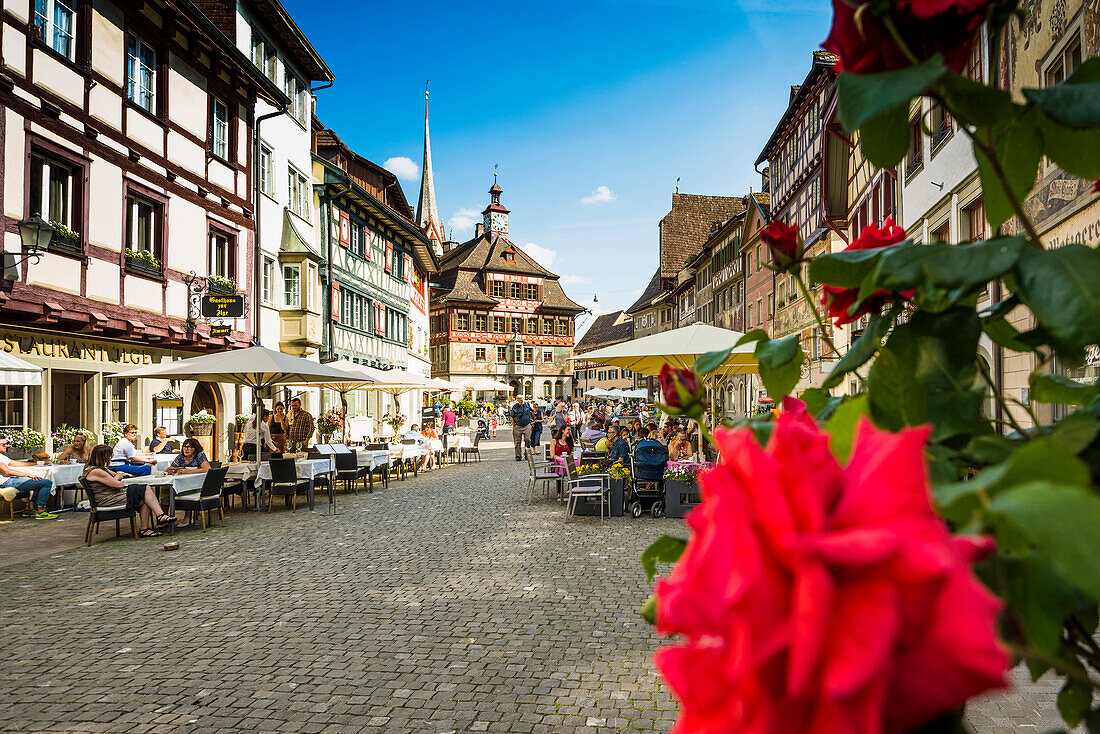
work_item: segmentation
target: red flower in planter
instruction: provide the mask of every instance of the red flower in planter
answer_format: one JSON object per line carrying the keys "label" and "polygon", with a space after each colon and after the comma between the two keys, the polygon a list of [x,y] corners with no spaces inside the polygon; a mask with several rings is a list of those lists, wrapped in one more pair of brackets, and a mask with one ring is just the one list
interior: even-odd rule
{"label": "red flower in planter", "polygon": [[995,634],[1000,603],[974,578],[969,566],[983,549],[952,536],[931,507],[923,450],[930,429],[911,429],[895,434],[880,431],[864,420],[858,428],[848,466],[840,467],[828,449],[828,437],[807,414],[788,412],[785,405],[766,450],[755,443],[749,430],[717,432],[723,463],[700,477],[704,501],[687,517],[694,534],[670,577],[657,582],[657,631],[684,636],[682,644],[660,648],[655,662],[683,706],[673,733],[708,732],[893,734],[908,731],[963,704],[968,698],[1004,684],[1009,661]]}
{"label": "red flower in planter", "polygon": [[[915,295],[913,291],[890,292],[882,290],[877,291],[861,301],[859,299],[859,288],[843,288],[825,285],[822,302],[837,327],[852,322],[867,314],[880,313],[886,305],[898,300],[909,300]],[[905,230],[895,224],[893,218],[886,218],[881,227],[873,224],[865,227],[858,238],[844,250],[877,249],[897,244],[906,238]],[[851,306],[859,304],[854,312],[850,312]]]}
{"label": "red flower in planter", "polygon": [[[938,53],[943,55],[947,68],[959,73],[966,67],[978,29],[986,18],[990,7],[1001,4],[1005,0],[894,0],[888,12],[902,38],[918,60],[923,61]],[[880,73],[910,67],[912,63],[870,7],[860,17],[860,23],[856,24],[856,9],[843,0],[833,0],[834,15],[832,29],[822,47],[838,56],[836,70],[864,74]]]}

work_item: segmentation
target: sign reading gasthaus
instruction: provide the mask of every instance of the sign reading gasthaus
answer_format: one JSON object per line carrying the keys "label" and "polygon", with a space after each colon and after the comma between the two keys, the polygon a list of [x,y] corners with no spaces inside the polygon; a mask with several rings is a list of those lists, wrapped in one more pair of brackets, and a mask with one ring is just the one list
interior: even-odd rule
{"label": "sign reading gasthaus", "polygon": [[201,315],[206,318],[239,318],[244,316],[244,295],[207,295],[202,297],[201,304]]}

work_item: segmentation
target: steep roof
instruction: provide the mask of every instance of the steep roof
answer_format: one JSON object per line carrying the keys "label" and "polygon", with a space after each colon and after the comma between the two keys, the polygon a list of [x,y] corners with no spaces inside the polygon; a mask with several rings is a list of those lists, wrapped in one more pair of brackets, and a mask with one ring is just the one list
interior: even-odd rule
{"label": "steep roof", "polygon": [[629,319],[622,310],[598,316],[574,348],[575,355],[579,355],[585,352],[627,341],[632,338],[633,326]]}
{"label": "steep roof", "polygon": [[[406,199],[402,188],[396,175],[352,150],[332,129],[324,128],[315,117],[316,124],[313,135],[313,145],[317,156],[333,163],[344,170],[364,188],[379,188],[376,198],[382,200],[400,216],[410,221],[414,221],[413,212]],[[377,176],[382,182],[382,186],[372,186],[365,176]]]}
{"label": "steep roof", "polygon": [[757,166],[769,158],[773,149],[783,138],[783,134],[797,114],[802,103],[816,88],[816,83],[822,76],[834,74],[833,68],[839,58],[826,51],[818,50],[813,52],[813,59],[810,71],[802,84],[791,88],[790,102],[786,111],[777,124],[755,163]]}
{"label": "steep roof", "polygon": [[633,314],[649,306],[652,300],[661,294],[661,270],[658,268],[636,302],[626,310],[626,314]]}
{"label": "steep roof", "polygon": [[717,223],[722,222],[745,211],[745,201],[743,197],[717,196],[674,193],[672,209],[661,221],[660,244],[660,263],[659,274],[664,277],[675,277],[688,261],[699,253]]}

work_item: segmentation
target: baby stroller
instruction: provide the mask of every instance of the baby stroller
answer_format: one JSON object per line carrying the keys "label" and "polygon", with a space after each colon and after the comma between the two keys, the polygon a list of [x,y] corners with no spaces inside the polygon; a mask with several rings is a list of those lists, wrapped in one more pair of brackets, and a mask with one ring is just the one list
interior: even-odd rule
{"label": "baby stroller", "polygon": [[631,458],[631,483],[629,495],[627,499],[629,509],[632,516],[638,518],[647,509],[653,518],[660,518],[664,511],[664,496],[663,477],[668,460],[667,450],[660,443],[646,443],[638,444]]}
{"label": "baby stroller", "polygon": [[489,421],[483,417],[479,417],[478,420],[477,436],[484,440],[490,440],[490,428]]}

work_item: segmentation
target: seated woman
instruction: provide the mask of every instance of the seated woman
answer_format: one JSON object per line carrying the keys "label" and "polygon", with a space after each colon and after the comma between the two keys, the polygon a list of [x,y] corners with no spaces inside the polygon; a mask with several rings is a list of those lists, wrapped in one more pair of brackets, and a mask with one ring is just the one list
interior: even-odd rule
{"label": "seated woman", "polygon": [[136,425],[128,423],[123,429],[123,437],[118,440],[113,450],[109,463],[114,470],[135,476],[142,476],[150,474],[152,470],[151,464],[156,464],[156,456],[148,452],[138,453],[134,442],[137,438],[138,432]]}
{"label": "seated woman", "polygon": [[97,505],[103,507],[115,506],[124,504],[130,509],[139,510],[142,528],[139,534],[142,537],[155,537],[162,534],[153,528],[152,518],[163,525],[173,523],[177,518],[165,514],[153,491],[147,485],[137,484],[126,486],[122,483],[119,473],[107,468],[112,456],[111,446],[99,445],[92,449],[91,453],[81,478],[86,480]]}
{"label": "seated woman", "polygon": [[670,461],[683,461],[690,460],[694,453],[691,443],[688,441],[686,432],[683,430],[678,431],[674,440],[669,444],[668,453]]}
{"label": "seated woman", "polygon": [[[254,414],[246,424],[243,438],[242,455],[243,460],[255,459],[257,438],[256,419]],[[260,424],[261,455],[264,451],[277,452],[277,447],[270,432],[268,420],[271,414],[270,410],[262,409]]]}
{"label": "seated woman", "polygon": [[418,430],[418,425],[413,424],[407,432],[403,434],[402,439],[409,440],[413,440],[417,445],[428,449],[426,454],[421,461],[419,469],[426,471],[437,466],[435,455],[427,445],[429,438]]}
{"label": "seated woman", "polygon": [[574,449],[574,443],[571,432],[572,430],[570,425],[564,425],[555,432],[551,444],[551,448],[554,456],[567,455],[572,453]]}
{"label": "seated woman", "polygon": [[155,454],[173,454],[177,453],[174,443],[167,437],[167,429],[162,426],[154,429],[154,436],[150,446],[150,451]]}
{"label": "seated woman", "polygon": [[82,433],[78,433],[73,436],[72,444],[59,454],[57,461],[60,463],[65,463],[75,461],[78,463],[86,463],[90,457],[92,448],[88,446],[87,437]]}
{"label": "seated woman", "polygon": [[[200,473],[208,471],[211,467],[200,443],[194,438],[187,438],[182,444],[180,453],[166,470],[167,474],[179,474]],[[183,522],[176,527],[184,528],[191,525],[191,512],[187,512]]]}

